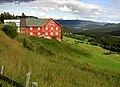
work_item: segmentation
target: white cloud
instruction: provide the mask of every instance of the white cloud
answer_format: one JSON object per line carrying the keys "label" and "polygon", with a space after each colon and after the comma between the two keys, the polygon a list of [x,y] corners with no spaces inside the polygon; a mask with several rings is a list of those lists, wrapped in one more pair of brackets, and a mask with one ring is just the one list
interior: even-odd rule
{"label": "white cloud", "polygon": [[65,5],[63,6],[62,6],[58,9],[61,11],[67,11],[65,12],[73,11]]}
{"label": "white cloud", "polygon": [[[33,11],[29,11],[23,12],[27,15],[30,15],[39,17],[40,19],[40,17],[51,18],[51,17],[56,19],[59,18],[69,19],[71,18],[88,19],[98,21],[120,21],[120,16],[119,18],[120,13],[119,9],[111,8],[113,7],[105,8],[101,7],[94,4],[92,4],[84,3],[78,0],[34,0],[36,1],[28,2],[21,2],[20,4],[8,3],[2,4],[3,6],[1,7],[10,6],[19,7],[21,9],[30,9]],[[19,10],[20,11],[16,11],[11,9],[7,9],[9,10],[5,10],[3,11],[9,12],[13,14],[18,14],[16,15],[23,13]],[[120,2],[120,0],[115,0],[118,2]],[[58,12],[59,10],[59,13],[55,13],[53,12]],[[70,12],[72,16],[70,18]],[[66,13],[66,15],[62,14],[65,13]],[[115,1],[114,4],[116,3]],[[60,14],[61,11],[61,16]]]}
{"label": "white cloud", "polygon": [[[91,13],[93,13],[97,11],[101,11],[98,9],[102,9],[100,7],[93,4],[88,4],[75,0],[37,0],[35,1],[27,3],[29,2],[22,2],[20,5],[20,7],[29,8],[37,9],[41,10],[50,11],[59,11],[70,12],[70,11],[74,13],[75,12],[76,14],[76,10],[80,15],[91,15],[89,13],[93,12]],[[15,6],[15,5],[13,2],[14,6]]]}

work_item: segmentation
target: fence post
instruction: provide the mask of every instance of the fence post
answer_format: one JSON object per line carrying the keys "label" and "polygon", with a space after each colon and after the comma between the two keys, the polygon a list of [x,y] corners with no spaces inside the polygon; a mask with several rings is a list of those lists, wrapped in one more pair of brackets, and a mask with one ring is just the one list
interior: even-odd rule
{"label": "fence post", "polygon": [[31,71],[27,73],[26,74],[26,87],[29,87],[29,83],[30,79]]}
{"label": "fence post", "polygon": [[1,65],[1,70],[0,74],[3,75],[4,71],[4,65]]}
{"label": "fence post", "polygon": [[[1,65],[1,69],[0,74],[3,75],[4,71],[4,65]],[[0,87],[2,87],[2,81],[0,79]]]}
{"label": "fence post", "polygon": [[38,87],[38,83],[36,82],[32,82],[32,87]]}

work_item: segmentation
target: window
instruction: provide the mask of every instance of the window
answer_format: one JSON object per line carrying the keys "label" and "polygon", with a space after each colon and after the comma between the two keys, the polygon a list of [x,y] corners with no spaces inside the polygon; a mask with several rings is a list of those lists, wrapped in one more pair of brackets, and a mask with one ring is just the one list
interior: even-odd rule
{"label": "window", "polygon": [[56,35],[58,35],[58,32],[56,32]]}
{"label": "window", "polygon": [[45,35],[48,35],[48,32],[45,32]]}
{"label": "window", "polygon": [[52,23],[54,22],[50,22],[50,25],[54,24]]}
{"label": "window", "polygon": [[53,27],[51,27],[51,30],[53,30]]}
{"label": "window", "polygon": [[52,35],[53,35],[53,32],[49,33]]}
{"label": "window", "polygon": [[32,30],[32,27],[30,27],[30,30]]}
{"label": "window", "polygon": [[30,35],[33,35],[32,31],[31,33],[30,31]]}
{"label": "window", "polygon": [[40,27],[38,27],[38,30],[40,30]]}
{"label": "window", "polygon": [[38,32],[38,35],[40,35],[40,32]]}
{"label": "window", "polygon": [[48,30],[48,27],[46,27],[46,30]]}
{"label": "window", "polygon": [[58,27],[56,27],[56,30],[58,30]]}

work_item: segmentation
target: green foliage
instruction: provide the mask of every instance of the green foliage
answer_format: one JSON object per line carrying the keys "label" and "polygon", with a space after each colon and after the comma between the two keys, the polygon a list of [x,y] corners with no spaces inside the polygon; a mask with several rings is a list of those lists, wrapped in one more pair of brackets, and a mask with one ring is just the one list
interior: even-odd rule
{"label": "green foliage", "polygon": [[61,29],[61,39],[63,39],[64,32],[62,28]]}
{"label": "green foliage", "polygon": [[21,18],[26,18],[26,15],[23,13],[22,12]]}
{"label": "green foliage", "polygon": [[[100,32],[96,32],[95,30],[95,32],[91,31],[86,31],[82,32],[76,35],[82,35],[80,34],[87,36],[85,37],[89,37],[92,38],[87,41],[92,45],[94,45],[102,47],[102,48],[107,49],[113,51],[120,52],[120,38],[116,36],[109,35],[105,33]],[[71,35],[73,36],[74,35],[75,37],[76,34]]]}
{"label": "green foliage", "polygon": [[4,20],[7,19],[16,19],[16,17],[15,16],[10,14],[11,13],[5,12],[3,14],[2,12],[0,16],[0,20],[3,24],[4,22]]}
{"label": "green foliage", "polygon": [[120,36],[120,30],[116,30],[118,31],[113,31],[105,33],[107,34],[115,36]]}
{"label": "green foliage", "polygon": [[3,29],[3,30],[9,37],[13,39],[18,35],[17,30],[17,29],[11,26],[7,25],[5,25]]}

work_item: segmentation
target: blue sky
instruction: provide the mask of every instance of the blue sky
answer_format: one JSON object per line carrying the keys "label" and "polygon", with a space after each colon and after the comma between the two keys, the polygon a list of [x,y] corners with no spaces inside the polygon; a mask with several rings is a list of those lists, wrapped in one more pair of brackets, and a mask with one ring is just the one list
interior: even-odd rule
{"label": "blue sky", "polygon": [[24,12],[26,15],[31,16],[35,16],[39,18],[48,18],[61,19],[65,19],[72,20],[70,19],[77,20],[75,19],[82,20],[90,20],[94,21],[103,22],[120,23],[120,0],[15,0],[1,0],[0,3],[0,12],[8,12],[15,15],[20,15]]}

